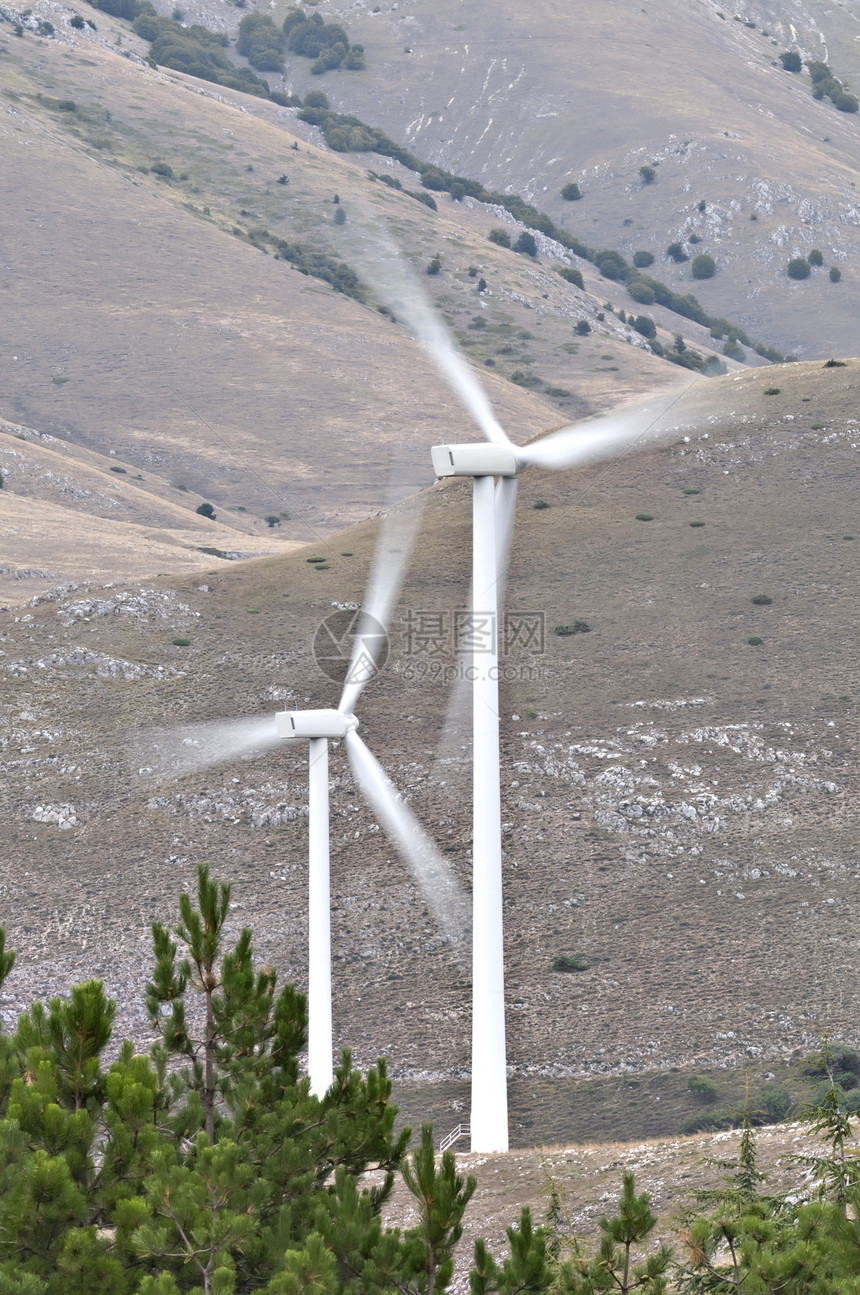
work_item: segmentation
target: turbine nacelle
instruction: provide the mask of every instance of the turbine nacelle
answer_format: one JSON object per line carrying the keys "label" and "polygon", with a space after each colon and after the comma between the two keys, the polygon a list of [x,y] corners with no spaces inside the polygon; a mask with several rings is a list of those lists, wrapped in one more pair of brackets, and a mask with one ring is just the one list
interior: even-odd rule
{"label": "turbine nacelle", "polygon": [[495,442],[483,442],[470,444],[437,445],[431,448],[432,463],[437,478],[457,476],[462,477],[516,477],[525,465],[519,461],[513,444]]}
{"label": "turbine nacelle", "polygon": [[307,738],[344,739],[347,733],[358,728],[358,722],[353,715],[346,715],[335,709],[317,709],[300,711],[286,711],[276,713],[275,720],[278,736],[284,738]]}

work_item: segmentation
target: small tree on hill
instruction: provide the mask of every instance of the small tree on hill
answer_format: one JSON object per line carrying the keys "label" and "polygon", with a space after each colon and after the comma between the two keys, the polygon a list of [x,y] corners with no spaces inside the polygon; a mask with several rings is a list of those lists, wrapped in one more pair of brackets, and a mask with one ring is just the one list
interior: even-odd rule
{"label": "small tree on hill", "polygon": [[527,231],[523,231],[519,236],[514,246],[514,250],[519,253],[531,256],[536,258],[538,249],[536,241],[533,235]]}
{"label": "small tree on hill", "polygon": [[788,262],[787,269],[787,273],[789,277],[795,280],[803,280],[808,278],[811,273],[811,267],[809,261],[803,257],[795,257]]}
{"label": "small tree on hill", "polygon": [[711,278],[716,274],[716,264],[713,257],[708,254],[703,253],[696,256],[691,263],[691,269],[692,277],[699,280]]}
{"label": "small tree on hill", "polygon": [[800,55],[797,51],[787,51],[779,54],[779,59],[785,71],[793,73],[799,73],[802,69],[802,61]]}
{"label": "small tree on hill", "polygon": [[570,182],[563,187],[561,191],[561,197],[567,201],[576,201],[581,199],[582,195],[579,184],[575,182]]}
{"label": "small tree on hill", "polygon": [[213,505],[208,502],[203,502],[194,510],[197,514],[212,520],[216,520],[216,514]]}

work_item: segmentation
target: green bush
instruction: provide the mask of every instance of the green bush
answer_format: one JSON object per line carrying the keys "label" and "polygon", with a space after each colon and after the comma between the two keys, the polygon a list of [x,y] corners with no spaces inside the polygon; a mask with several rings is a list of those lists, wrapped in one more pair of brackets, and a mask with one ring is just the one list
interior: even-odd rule
{"label": "green bush", "polygon": [[653,514],[647,513],[638,513],[635,515],[635,519],[644,522],[649,522],[655,519]]}
{"label": "green bush", "polygon": [[579,320],[574,327],[574,331],[577,335],[584,336],[591,333],[591,327],[587,320]]}
{"label": "green bush", "polygon": [[570,182],[563,187],[561,191],[561,197],[567,201],[576,201],[581,199],[582,195],[579,185],[574,182]]}
{"label": "green bush", "polygon": [[713,1080],[706,1076],[700,1075],[693,1075],[688,1080],[687,1087],[689,1092],[699,1100],[709,1104],[714,1102],[718,1095],[718,1086]]}
{"label": "green bush", "polygon": [[591,632],[591,628],[587,622],[583,619],[577,619],[572,624],[556,626],[554,631],[556,635],[564,637],[571,636],[575,634]]}
{"label": "green bush", "polygon": [[769,387],[765,389],[763,394],[768,396],[780,394],[782,388],[776,387]]}
{"label": "green bush", "polygon": [[[312,90],[304,98],[301,105],[306,108],[319,108],[328,110],[330,106],[329,100],[325,93],[320,90]],[[377,177],[386,180],[390,177]]]}
{"label": "green bush", "polygon": [[807,259],[810,265],[816,267],[821,267],[823,264],[823,255],[819,249],[812,249],[809,253]]}
{"label": "green bush", "polygon": [[561,266],[557,268],[557,273],[564,279],[579,288],[584,290],[584,281],[581,273],[577,268],[566,266]]}
{"label": "green bush", "polygon": [[705,521],[698,519],[690,522],[689,525],[694,528],[700,528],[705,526]]}
{"label": "green bush", "polygon": [[787,51],[779,54],[779,59],[785,71],[793,73],[799,73],[802,69],[802,61],[800,55],[797,51]]}
{"label": "green bush", "polygon": [[430,276],[434,276],[440,273],[442,266],[442,261],[440,256],[437,253],[429,262],[426,268],[426,274]]}
{"label": "green bush", "polygon": [[773,601],[771,597],[763,593],[755,595],[751,598],[751,602],[755,605],[760,606],[771,605]]}
{"label": "green bush", "polygon": [[654,167],[649,165],[644,165],[639,168],[639,174],[644,184],[648,185],[654,182],[656,178],[656,171]]}
{"label": "green bush", "polygon": [[654,320],[650,317],[639,314],[633,322],[633,328],[643,336],[649,339],[655,338],[657,330]]}
{"label": "green bush", "polygon": [[199,505],[195,510],[196,513],[211,520],[215,520],[216,514],[213,505],[207,501]]}
{"label": "green bush", "polygon": [[496,227],[490,230],[488,236],[488,240],[493,243],[502,247],[511,248],[511,238],[509,232],[503,228]]}
{"label": "green bush", "polygon": [[538,250],[536,241],[533,235],[526,231],[522,231],[512,249],[518,253],[536,257]]}
{"label": "green bush", "polygon": [[552,970],[559,972],[579,972],[587,970],[590,965],[587,960],[579,956],[560,955],[555,958],[552,963]]}
{"label": "green bush", "polygon": [[796,280],[805,280],[811,275],[811,267],[809,261],[803,257],[796,257],[789,260],[787,267],[787,273],[790,278]]}
{"label": "green bush", "polygon": [[752,635],[748,637],[746,641],[748,645],[759,646],[763,644],[764,640],[759,636]]}
{"label": "green bush", "polygon": [[736,338],[732,337],[727,340],[722,349],[723,355],[729,358],[739,362],[744,360],[746,354],[743,348],[741,347]]}
{"label": "green bush", "polygon": [[656,299],[656,295],[654,290],[649,283],[642,279],[636,278],[629,281],[627,285],[627,291],[629,296],[639,304],[650,305],[654,303]]}
{"label": "green bush", "polygon": [[667,247],[666,252],[667,257],[674,262],[679,264],[687,261],[689,258],[685,251],[681,242],[676,241],[672,243]]}
{"label": "green bush", "polygon": [[602,276],[613,281],[624,281],[629,273],[629,267],[623,257],[616,251],[609,249],[604,249],[596,253],[594,261]]}
{"label": "green bush", "polygon": [[173,645],[183,647],[189,646],[191,641],[190,638],[184,637],[175,637],[171,640]]}
{"label": "green bush", "polygon": [[691,263],[691,269],[692,277],[699,280],[708,279],[714,276],[716,272],[716,264],[713,257],[708,254],[703,253],[696,256]]}
{"label": "green bush", "polygon": [[654,263],[654,258],[653,254],[646,250],[637,250],[633,256],[633,265],[638,268],[646,268]]}
{"label": "green bush", "polygon": [[835,283],[839,282],[842,278],[840,269],[834,266],[829,269],[829,278],[830,282]]}
{"label": "green bush", "polygon": [[547,509],[551,505],[546,501],[541,499],[537,501],[532,505],[535,510],[543,510]]}

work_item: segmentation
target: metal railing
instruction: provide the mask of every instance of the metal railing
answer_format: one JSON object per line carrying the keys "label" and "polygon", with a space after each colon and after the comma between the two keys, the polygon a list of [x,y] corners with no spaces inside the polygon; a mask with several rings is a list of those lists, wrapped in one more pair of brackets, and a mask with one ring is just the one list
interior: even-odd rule
{"label": "metal railing", "polygon": [[444,1152],[452,1146],[461,1138],[470,1136],[470,1125],[461,1123],[445,1137],[440,1141],[439,1148],[439,1152]]}

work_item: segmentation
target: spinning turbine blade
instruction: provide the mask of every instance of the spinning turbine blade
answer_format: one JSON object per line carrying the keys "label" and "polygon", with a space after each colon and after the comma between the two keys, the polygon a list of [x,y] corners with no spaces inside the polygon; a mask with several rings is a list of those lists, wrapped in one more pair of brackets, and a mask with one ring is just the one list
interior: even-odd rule
{"label": "spinning turbine blade", "polygon": [[464,937],[466,904],[463,894],[447,863],[397,792],[387,775],[354,729],[346,734],[345,743],[355,779],[385,830],[401,851],[415,880],[419,885],[440,928],[453,945],[459,944]]}
{"label": "spinning turbine blade", "polygon": [[391,616],[398,599],[423,515],[424,503],[423,498],[409,501],[400,511],[390,513],[384,518],[379,532],[374,560],[343,691],[338,708],[344,714],[352,714],[364,688],[375,675],[378,659],[386,638]]}
{"label": "spinning turbine blade", "polygon": [[525,464],[551,469],[563,469],[595,462],[624,451],[636,444],[641,448],[671,436],[674,429],[659,424],[687,388],[686,384],[682,392],[675,391],[668,397],[572,425],[517,450],[518,458]]}
{"label": "spinning turbine blade", "polygon": [[176,777],[184,773],[201,770],[219,763],[244,756],[263,752],[285,744],[289,740],[278,736],[274,715],[240,718],[152,732],[143,735],[137,751],[147,757],[153,774],[162,777]]}
{"label": "spinning turbine blade", "polygon": [[487,440],[505,444],[511,443],[496,418],[486,394],[471,369],[458,350],[447,328],[417,282],[393,252],[383,263],[378,259],[364,261],[363,271],[377,292],[394,312],[405,321],[417,342],[422,346],[442,377],[480,428]]}

